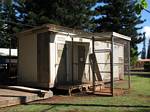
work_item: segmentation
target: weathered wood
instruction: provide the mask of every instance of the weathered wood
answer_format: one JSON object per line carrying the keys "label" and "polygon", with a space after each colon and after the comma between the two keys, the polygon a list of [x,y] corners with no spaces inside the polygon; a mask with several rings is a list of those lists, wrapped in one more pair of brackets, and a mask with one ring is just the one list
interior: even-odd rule
{"label": "weathered wood", "polygon": [[[104,63],[109,60],[107,60],[107,54],[101,55],[95,55],[95,53],[99,52],[103,52],[103,50],[101,51],[97,50],[95,51],[94,47],[105,49],[106,48],[110,48],[110,44],[114,42],[113,37],[112,39],[110,35],[116,35],[115,38],[117,37],[123,39],[121,40],[129,41],[129,39],[124,37],[125,38],[121,38],[122,35],[117,34],[112,32],[108,34],[106,32],[100,35],[95,34],[93,33],[81,32],[77,32],[74,30],[55,25],[45,25],[45,27],[35,29],[30,31],[33,42],[37,39],[37,43],[35,41],[34,46],[34,50],[33,47],[27,47],[27,46],[23,44],[23,40],[20,46],[22,43],[22,49],[25,49],[20,57],[23,57],[22,60],[26,59],[28,63],[23,62],[19,65],[21,69],[19,73],[21,78],[20,77],[20,81],[29,82],[40,82],[49,85],[53,85],[54,88],[56,83],[56,82],[62,80],[61,84],[71,83],[71,82],[75,84],[78,80],[75,79],[84,79],[84,77],[79,77],[78,76],[79,71],[83,71],[84,70],[78,70],[78,68],[79,64],[75,64],[78,60],[77,49],[76,49],[80,42],[81,46],[84,46],[84,43],[89,42],[90,44],[89,46],[85,46],[85,50],[88,47],[88,53],[85,53],[85,55],[88,54],[87,57],[88,58],[92,46],[92,50],[93,56],[101,60],[102,58],[102,63]],[[103,64],[102,67],[94,64],[98,64],[95,59],[94,61],[93,59],[93,65],[89,68],[89,75],[90,74],[91,67],[92,69],[93,78],[94,79],[90,81],[93,83],[93,93],[94,91],[96,78],[95,77],[97,74],[98,80],[102,80],[100,73],[101,67],[103,70],[106,69],[109,71],[109,67],[107,66],[103,68]],[[57,46],[58,48],[57,43],[66,44],[69,48],[66,54],[67,56],[62,55],[64,56],[60,56],[60,58],[66,57],[66,59],[61,62],[65,61],[67,63],[65,64],[61,64],[56,61],[58,56],[62,53],[61,50],[57,53],[56,48],[58,51]],[[111,68],[112,74],[111,72],[112,93],[113,93],[113,66],[115,66],[113,62],[113,43],[112,45],[111,56],[112,59],[110,68]],[[49,32],[53,33],[51,40],[50,47],[52,43],[53,45],[54,46],[49,49],[48,38],[51,36],[47,33]],[[96,40],[97,38],[99,42],[105,39],[103,36],[107,36],[108,37],[106,38],[110,40],[104,44],[100,42],[97,45]],[[30,45],[32,46],[32,42],[26,35],[22,38],[29,40],[24,44],[31,42]],[[32,69],[30,66],[30,61],[34,60],[35,58],[34,64],[32,64]],[[31,72],[27,72],[26,68],[31,68]],[[110,77],[106,77],[109,76],[104,74],[104,79],[105,77],[110,80]],[[30,56],[31,53],[37,50],[37,54],[36,52],[32,55]],[[54,81],[48,81],[52,76],[54,78],[51,78]],[[53,56],[57,58],[53,61],[52,60]],[[114,72],[114,76],[117,76],[117,72]],[[89,39],[85,38],[87,33]],[[86,80],[88,78],[86,77],[88,74],[84,75]],[[39,32],[44,32],[42,31],[48,31],[45,33],[41,33]],[[49,50],[51,50],[51,52],[50,57],[49,54]],[[74,38],[74,36],[76,36],[79,38]],[[30,52],[28,54],[28,49],[29,49]],[[116,71],[119,69],[114,68]],[[58,32],[55,34],[54,36],[54,32]],[[38,34],[37,37],[36,39],[36,34]],[[85,37],[80,37],[82,35]],[[50,58],[51,60],[49,61],[49,56]],[[117,42],[120,42],[118,39]],[[122,41],[123,44],[125,42],[123,41]],[[89,79],[92,77],[89,76]],[[67,44],[68,41],[69,46]],[[59,68],[57,71],[57,67]],[[105,73],[108,71],[104,71]],[[33,49],[31,50],[29,48]],[[118,58],[118,56],[115,57]],[[86,60],[89,61],[89,59]],[[56,54],[54,55],[51,54]],[[65,72],[66,69],[66,74]],[[31,78],[30,76],[31,73]],[[37,86],[39,85],[38,83]],[[36,45],[37,44],[37,48]],[[82,72],[81,75],[82,76]]]}
{"label": "weathered wood", "polygon": [[[26,91],[13,88],[11,87],[7,87],[9,88],[0,88],[0,108],[10,106],[21,104],[25,104],[29,102],[32,102],[38,100],[43,100],[49,98],[53,96],[53,92],[49,90],[49,91],[40,92],[40,95],[39,92],[37,94],[34,89],[30,89],[28,88],[30,91]],[[34,92],[30,92],[32,90],[34,90]]]}
{"label": "weathered wood", "polygon": [[110,73],[111,77],[111,91],[112,97],[114,92],[113,91],[114,87],[113,82],[114,84],[113,80],[114,81],[113,77],[115,77],[113,75],[114,71],[113,73],[114,68],[113,70],[114,66],[113,57],[114,59],[113,55],[113,51],[114,41],[113,34],[111,37],[111,46],[110,59],[110,64],[111,62],[110,66],[111,70],[111,75]]}
{"label": "weathered wood", "polygon": [[71,58],[72,62],[72,83],[74,83],[74,65],[73,67],[74,63],[73,65],[74,61],[74,44],[73,40],[74,41],[72,36],[72,42],[71,43],[72,47],[71,45],[72,50],[71,54],[72,52],[72,60]]}
{"label": "weathered wood", "polygon": [[132,88],[131,87],[131,83],[130,74],[130,42],[128,42],[128,89]]}
{"label": "weathered wood", "polygon": [[98,81],[102,81],[102,78],[101,73],[99,69],[98,65],[95,54],[91,54],[89,58],[90,58],[91,66],[94,66],[94,71],[92,67],[92,71],[96,72],[95,73],[94,76],[94,78],[96,74]]}
{"label": "weathered wood", "polygon": [[[82,84],[76,85],[78,84],[74,85],[61,85],[56,87],[57,89],[66,90],[67,90],[69,95],[71,96],[72,95],[72,91],[75,90],[80,90],[80,92],[82,92],[87,91],[85,92],[90,91],[92,90],[93,92],[93,87],[92,83],[88,83],[86,84]],[[95,87],[99,87],[99,91],[100,89],[101,91],[104,86],[104,83],[100,81],[96,81],[98,82],[95,82],[94,89],[94,93],[95,91]]]}
{"label": "weathered wood", "polygon": [[[95,65],[94,67],[95,63],[93,60],[93,65],[92,67],[93,71],[92,69],[92,74],[93,80],[92,78],[93,86],[93,94],[95,90]],[[94,55],[95,54],[94,49],[95,49],[94,46],[95,48],[94,39],[94,35],[92,38],[92,54]]]}
{"label": "weathered wood", "polygon": [[49,70],[49,46],[50,36],[49,32],[44,32],[46,33],[39,33],[37,36],[37,78],[39,82],[49,82],[49,75],[50,77]]}
{"label": "weathered wood", "polygon": [[85,46],[82,45],[78,45],[78,81],[81,82],[82,82],[82,79],[84,75],[85,71]]}

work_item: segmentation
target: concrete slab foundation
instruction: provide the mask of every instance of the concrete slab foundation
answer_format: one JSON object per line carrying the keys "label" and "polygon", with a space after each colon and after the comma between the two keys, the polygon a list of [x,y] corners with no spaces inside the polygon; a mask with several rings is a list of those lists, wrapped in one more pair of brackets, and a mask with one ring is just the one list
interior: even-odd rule
{"label": "concrete slab foundation", "polygon": [[25,103],[34,101],[39,100],[45,99],[49,98],[53,96],[53,92],[51,91],[46,91],[43,93],[37,93],[27,92],[19,90],[15,90],[6,88],[0,88],[0,108],[3,107],[15,105],[20,104],[25,104]]}

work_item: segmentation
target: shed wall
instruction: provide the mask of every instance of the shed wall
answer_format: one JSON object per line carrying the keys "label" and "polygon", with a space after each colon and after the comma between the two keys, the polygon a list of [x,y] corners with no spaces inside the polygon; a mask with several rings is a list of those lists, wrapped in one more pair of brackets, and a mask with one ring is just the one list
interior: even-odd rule
{"label": "shed wall", "polygon": [[[72,40],[71,36],[67,35],[59,34],[55,34],[51,33],[50,36],[50,42],[46,44],[50,44],[46,47],[49,47],[49,53],[47,53],[49,56],[49,75],[49,82],[45,82],[46,88],[49,84],[49,87],[53,87],[58,84],[65,84],[74,82],[91,82],[93,78],[92,77],[92,70],[90,65],[89,56],[91,53],[92,48],[92,44],[91,40],[87,39],[79,38],[73,38],[74,45],[73,46],[73,62],[74,64],[72,65],[72,46],[71,42]],[[40,87],[41,85],[39,81],[38,83],[37,62],[37,34],[35,33],[31,33],[26,35],[22,35],[19,39],[19,82],[27,83],[29,84],[33,84],[38,87],[39,86]],[[117,44],[115,45],[114,46],[114,63],[120,63],[120,61],[124,60],[124,46]],[[78,63],[79,59],[78,60],[79,53],[83,53],[78,51],[78,50],[82,48],[80,47],[85,47],[85,62],[83,74],[81,78],[80,79],[78,67],[79,67]],[[97,63],[110,63],[110,57],[109,53],[97,53],[96,55]],[[124,71],[123,66],[118,65],[114,65],[114,78],[118,79],[120,78],[119,73],[120,75],[120,72]],[[110,43],[102,42],[96,42],[95,45],[95,49],[103,49],[110,48]],[[110,71],[110,65],[108,64],[98,64],[99,71]],[[101,73],[102,79],[105,80],[110,79],[110,74],[106,73]],[[73,77],[72,74],[72,67],[73,65]]]}
{"label": "shed wall", "polygon": [[36,35],[32,33],[32,34],[23,35],[19,37],[19,64],[18,62],[19,66],[18,66],[19,68],[19,74],[18,81],[21,82],[36,82],[37,80],[37,40]]}
{"label": "shed wall", "polygon": [[[92,49],[91,44],[91,40],[80,38],[73,38],[73,61],[73,77],[72,74],[72,48],[71,37],[69,36],[58,34],[56,34],[55,41],[55,45],[53,45],[53,58],[55,61],[55,63],[53,59],[53,62],[55,66],[55,75],[51,74],[55,83],[58,84],[65,84],[73,82],[82,82],[91,82],[92,80],[92,71],[89,60],[89,54],[90,54]],[[115,43],[114,48],[114,78],[117,80],[121,79],[120,78],[120,74],[124,74],[123,70],[124,72],[123,64],[122,60],[124,60],[124,46],[121,44],[119,44]],[[110,80],[110,73],[101,73],[101,71],[110,71],[110,54],[107,52],[103,52],[105,53],[96,53],[96,58],[98,65],[99,70],[103,80]],[[78,46],[85,46],[86,52],[86,59],[83,74],[84,74],[81,79],[79,79],[79,75],[78,66],[79,66],[78,59]],[[110,49],[111,46],[110,43],[106,42],[96,42],[95,47],[95,49]],[[99,80],[98,77],[100,76],[96,76],[97,74],[94,76]],[[89,43],[89,45],[86,45],[86,43]],[[98,64],[100,63],[104,63],[102,64]],[[108,64],[104,64],[105,63],[109,63]],[[120,64],[118,63],[122,63],[122,65]],[[81,53],[83,53],[82,50]],[[54,50],[55,48],[55,52]]]}

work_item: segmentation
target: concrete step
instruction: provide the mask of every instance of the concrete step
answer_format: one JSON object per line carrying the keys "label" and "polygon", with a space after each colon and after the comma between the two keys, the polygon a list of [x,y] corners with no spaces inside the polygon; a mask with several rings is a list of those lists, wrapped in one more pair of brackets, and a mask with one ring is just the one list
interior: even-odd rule
{"label": "concrete step", "polygon": [[[22,104],[38,100],[46,99],[51,97],[53,96],[53,92],[51,91],[40,90],[32,88],[20,87],[15,90],[16,87],[14,87],[13,86],[13,90],[11,86],[11,89],[7,88],[4,89],[0,88],[0,108],[3,107],[15,105],[20,104]],[[18,89],[22,89],[24,90],[20,90]],[[38,92],[40,91],[40,93],[36,93]],[[24,89],[26,90],[28,91],[23,91],[25,90]]]}
{"label": "concrete step", "polygon": [[0,88],[8,89],[17,90],[28,92],[35,93],[40,93],[38,92],[44,93],[48,91],[40,89],[39,89],[27,87],[21,86],[5,86],[1,85]]}

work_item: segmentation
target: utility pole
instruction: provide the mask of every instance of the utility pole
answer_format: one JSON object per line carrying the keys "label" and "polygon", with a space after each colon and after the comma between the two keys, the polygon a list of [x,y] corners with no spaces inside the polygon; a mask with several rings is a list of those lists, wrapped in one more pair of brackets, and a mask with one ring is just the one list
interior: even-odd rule
{"label": "utility pole", "polygon": [[143,40],[144,38],[143,45],[143,46],[141,54],[141,59],[145,59],[146,57],[146,45],[145,40],[146,42],[145,31],[143,34]]}
{"label": "utility pole", "polygon": [[150,38],[149,40],[147,52],[147,59],[150,59]]}

